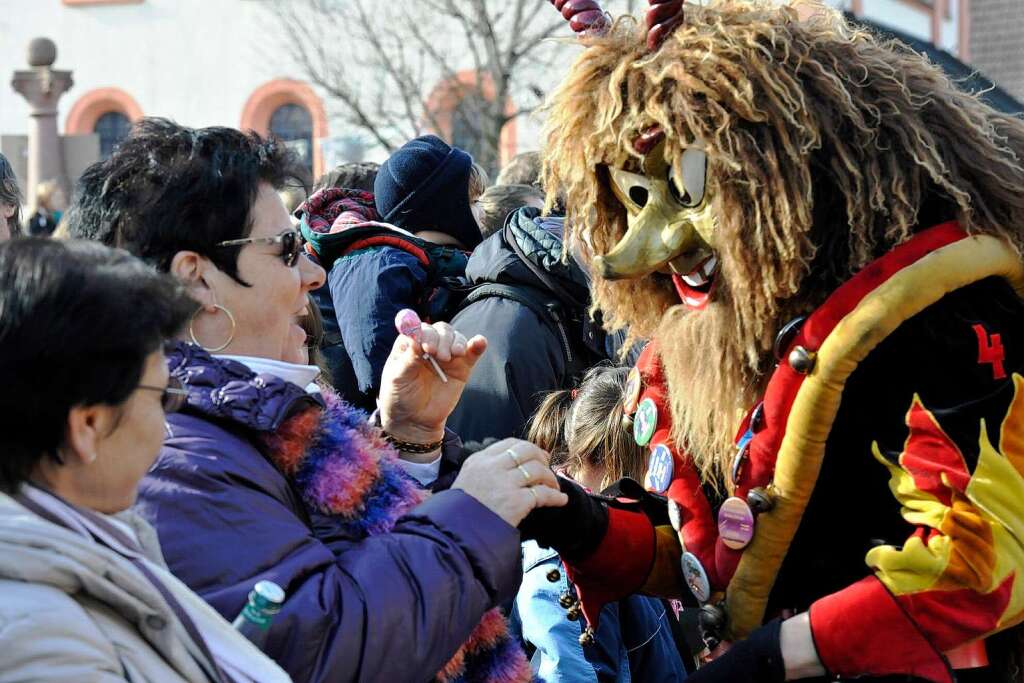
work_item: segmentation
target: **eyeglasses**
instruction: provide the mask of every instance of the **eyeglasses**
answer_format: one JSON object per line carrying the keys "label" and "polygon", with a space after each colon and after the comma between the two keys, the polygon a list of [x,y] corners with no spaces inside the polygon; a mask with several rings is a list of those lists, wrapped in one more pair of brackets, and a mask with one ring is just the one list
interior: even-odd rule
{"label": "eyeglasses", "polygon": [[138,389],[157,391],[161,392],[161,403],[165,413],[174,413],[184,407],[189,392],[183,386],[180,381],[170,376],[167,387],[157,387],[144,385],[140,385]]}
{"label": "eyeglasses", "polygon": [[282,245],[281,259],[289,268],[296,265],[300,256],[304,252],[302,233],[298,230],[290,230],[274,237],[258,238],[245,238],[225,241],[217,243],[215,247],[224,247],[239,246],[251,244],[278,244]]}

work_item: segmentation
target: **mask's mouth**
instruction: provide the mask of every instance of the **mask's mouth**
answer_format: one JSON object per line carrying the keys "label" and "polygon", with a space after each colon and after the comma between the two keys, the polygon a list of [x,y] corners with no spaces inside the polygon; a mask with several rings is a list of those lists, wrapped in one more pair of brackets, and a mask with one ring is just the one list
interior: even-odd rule
{"label": "mask's mouth", "polygon": [[[669,264],[673,272],[672,278],[677,292],[684,305],[693,310],[700,310],[706,307],[714,292],[719,269],[719,262],[716,255],[710,254],[693,265],[693,256],[684,256],[676,259]],[[690,270],[683,270],[689,266]]]}

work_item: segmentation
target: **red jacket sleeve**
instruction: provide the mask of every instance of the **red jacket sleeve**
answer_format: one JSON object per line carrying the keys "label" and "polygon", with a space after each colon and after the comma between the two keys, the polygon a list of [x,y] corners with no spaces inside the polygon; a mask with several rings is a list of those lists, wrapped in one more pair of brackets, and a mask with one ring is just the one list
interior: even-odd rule
{"label": "red jacket sleeve", "polygon": [[875,575],[815,602],[810,609],[811,626],[821,661],[831,672],[842,675],[908,673],[935,681],[952,681],[945,653],[1019,623],[1024,617],[1024,449],[1024,378],[1014,375],[1014,396],[994,443],[981,420],[977,464],[971,473],[958,446],[943,430],[939,420],[916,397],[905,418],[910,432],[897,462],[890,462],[874,445],[874,457],[890,470],[890,488],[902,506],[902,517],[917,529],[902,547],[882,546],[872,549],[865,559]]}

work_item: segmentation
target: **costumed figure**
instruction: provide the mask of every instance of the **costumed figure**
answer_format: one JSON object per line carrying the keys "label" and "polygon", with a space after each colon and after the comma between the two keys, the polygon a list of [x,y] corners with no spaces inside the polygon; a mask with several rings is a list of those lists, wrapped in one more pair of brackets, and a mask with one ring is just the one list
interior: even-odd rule
{"label": "costumed figure", "polygon": [[551,0],[583,35],[584,50],[551,100],[544,172],[549,196],[564,196],[568,224],[593,253],[595,301],[608,322],[654,340],[642,356],[626,406],[635,438],[652,451],[644,487],[618,486],[618,497],[587,495],[565,483],[571,505],[528,518],[523,533],[560,550],[577,591],[564,602],[592,624],[600,604],[636,592],[681,598],[701,607],[702,632],[715,657],[692,677],[698,681],[774,681],[821,676],[893,681],[1022,680],[1015,626],[1024,618],[1024,204],[1024,123],[958,90],[940,70],[902,44],[878,39],[825,7],[806,15],[765,0],[711,0],[702,6],[652,0],[646,27],[626,17],[612,23],[592,1]]}

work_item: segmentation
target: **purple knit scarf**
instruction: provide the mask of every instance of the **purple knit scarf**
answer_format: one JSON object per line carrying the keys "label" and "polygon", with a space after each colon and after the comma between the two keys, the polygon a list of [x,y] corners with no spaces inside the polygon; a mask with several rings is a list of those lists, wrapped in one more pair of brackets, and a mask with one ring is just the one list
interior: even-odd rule
{"label": "purple knit scarf", "polygon": [[[430,494],[417,486],[398,463],[396,452],[367,421],[365,413],[349,406],[332,393],[324,392],[325,409],[313,406],[300,411],[285,421],[277,431],[262,436],[270,456],[287,476],[293,480],[307,505],[318,512],[339,518],[347,532],[358,538],[389,532],[402,515],[424,500]],[[517,642],[509,636],[507,623],[498,609],[486,613],[470,637],[435,678],[441,683],[518,683],[532,680],[530,666]]]}

